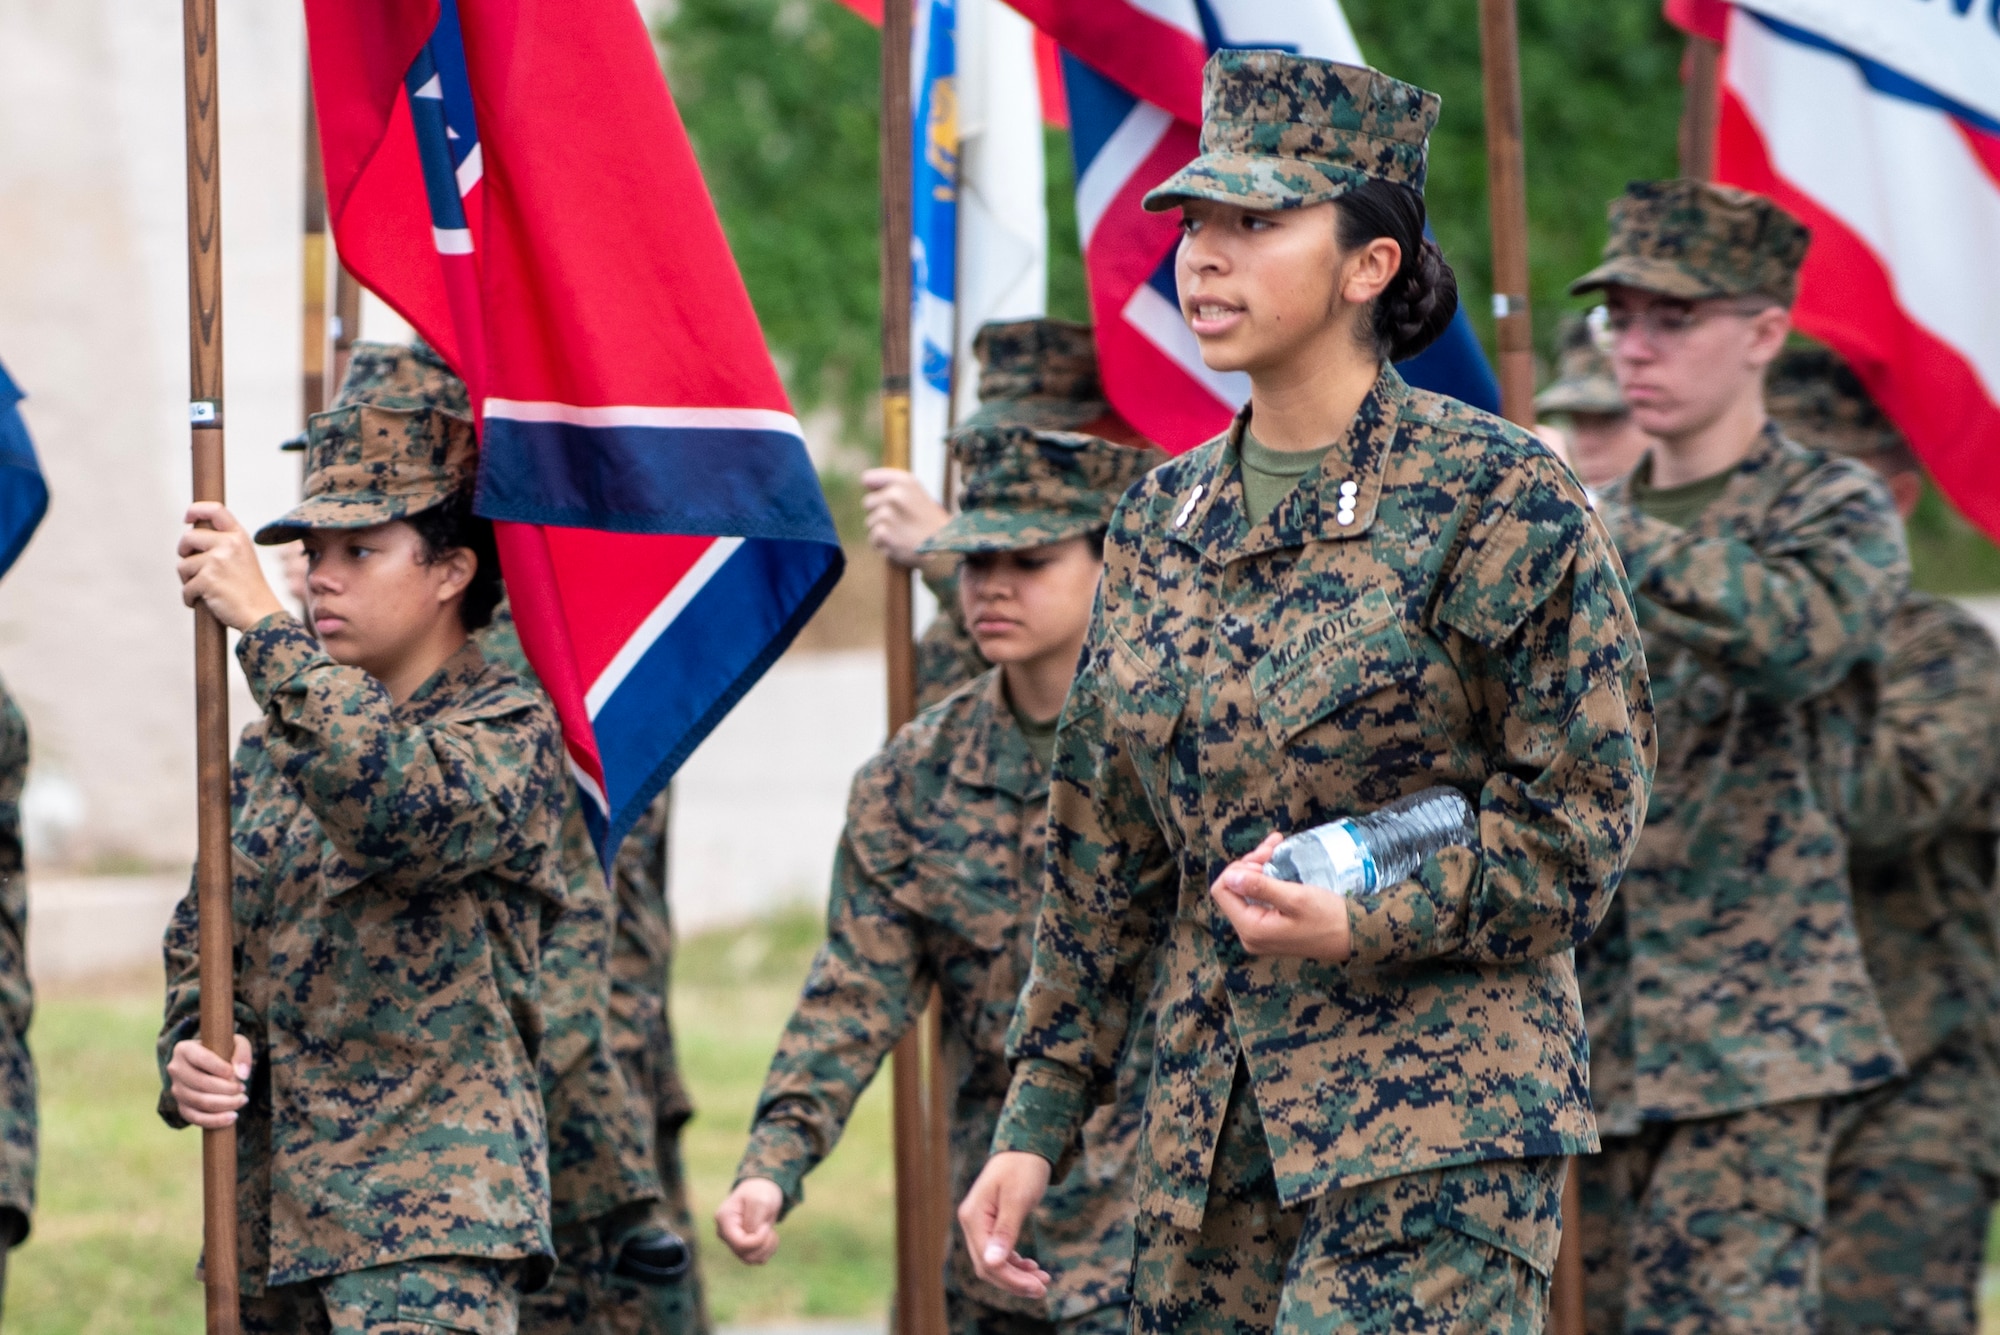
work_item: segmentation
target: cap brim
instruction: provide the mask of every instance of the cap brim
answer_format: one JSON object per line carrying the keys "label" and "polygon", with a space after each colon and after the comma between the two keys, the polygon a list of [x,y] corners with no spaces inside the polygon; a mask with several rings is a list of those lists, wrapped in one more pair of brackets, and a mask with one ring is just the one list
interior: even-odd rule
{"label": "cap brim", "polygon": [[1606,415],[1621,415],[1630,408],[1612,386],[1582,382],[1557,381],[1535,397],[1534,405],[1539,413],[1580,413]]}
{"label": "cap brim", "polygon": [[1616,286],[1622,286],[1684,300],[1698,300],[1734,294],[1695,277],[1673,263],[1630,256],[1621,256],[1606,261],[1571,283],[1567,291],[1575,296]]}
{"label": "cap brim", "polygon": [[1335,199],[1367,179],[1359,173],[1294,158],[1238,153],[1205,153],[1147,194],[1142,202],[1145,210],[1157,212],[1177,207],[1192,199],[1203,199],[1253,210],[1278,211],[1299,208]]}
{"label": "cap brim", "polygon": [[1078,400],[1047,398],[1019,398],[1015,399],[997,399],[981,405],[974,413],[958,426],[957,431],[979,431],[1018,428],[1040,431],[1072,431],[1101,419],[1109,412],[1109,405],[1102,400]]}
{"label": "cap brim", "polygon": [[1105,525],[1101,517],[1045,511],[1016,511],[985,508],[962,511],[917,548],[918,554],[1018,551],[1062,541],[1086,534]]}
{"label": "cap brim", "polygon": [[434,506],[443,498],[428,496],[385,496],[377,494],[362,497],[326,495],[309,498],[284,515],[260,528],[253,537],[257,545],[277,545],[298,539],[309,530],[350,530],[367,528],[405,518]]}

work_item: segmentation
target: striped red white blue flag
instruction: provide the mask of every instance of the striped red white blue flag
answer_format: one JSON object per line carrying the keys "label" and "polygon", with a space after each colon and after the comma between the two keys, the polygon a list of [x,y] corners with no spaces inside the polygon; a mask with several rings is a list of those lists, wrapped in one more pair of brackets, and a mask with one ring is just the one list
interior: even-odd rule
{"label": "striped red white blue flag", "polygon": [[310,55],[332,220],[342,261],[449,359],[469,385],[482,434],[478,510],[495,520],[509,596],[525,650],[555,702],[593,836],[606,856],[674,770],[791,641],[839,577],[843,560],[823,495],[640,16],[630,0],[306,0]]}
{"label": "striped red white blue flag", "polygon": [[1675,0],[1666,7],[1671,20],[1724,43],[1716,179],[1769,196],[1811,228],[1812,241],[1801,272],[1795,322],[1847,359],[1962,513],[2000,538],[2000,241],[2000,3],[1991,0],[1755,0],[1741,5]]}
{"label": "striped red white blue flag", "polygon": [[[1174,266],[1180,225],[1174,213],[1146,213],[1142,197],[1198,153],[1203,65],[1212,51],[1226,47],[1276,49],[1354,64],[1363,63],[1359,47],[1336,0],[1009,0],[1061,46],[1076,173],[1076,209],[1090,287],[1100,366],[1107,394],[1120,413],[1144,434],[1173,452],[1195,447],[1222,431],[1249,394],[1247,377],[1210,371],[1179,310]],[[1499,387],[1463,309],[1443,338],[1399,369],[1412,383],[1498,412]]]}

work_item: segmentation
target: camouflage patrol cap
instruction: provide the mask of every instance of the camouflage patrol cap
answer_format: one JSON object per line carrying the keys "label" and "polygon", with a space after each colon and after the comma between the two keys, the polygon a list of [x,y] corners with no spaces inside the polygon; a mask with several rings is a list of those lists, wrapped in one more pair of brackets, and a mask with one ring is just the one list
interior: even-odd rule
{"label": "camouflage patrol cap", "polygon": [[418,337],[408,344],[358,342],[353,345],[350,362],[330,407],[337,408],[359,403],[398,407],[430,406],[461,416],[470,416],[468,388],[445,361],[428,343]]}
{"label": "camouflage patrol cap", "polygon": [[1573,312],[1564,316],[1558,327],[1557,378],[1538,394],[1533,402],[1538,414],[1573,413],[1616,415],[1625,413],[1629,408],[1618,386],[1609,359],[1597,346],[1586,320]]}
{"label": "camouflage patrol cap", "polygon": [[975,337],[974,350],[981,368],[979,386],[980,408],[961,425],[961,430],[981,430],[994,427],[1021,426],[1054,431],[1074,431],[1110,414],[1099,377],[1091,326],[1048,318],[985,323]]}
{"label": "camouflage patrol cap", "polygon": [[1398,182],[1421,193],[1425,184],[1428,134],[1438,118],[1438,96],[1369,68],[1267,50],[1217,51],[1205,65],[1201,156],[1145,196],[1144,208],[1160,212],[1195,197],[1261,210],[1293,209],[1331,200],[1373,178]]}
{"label": "camouflage patrol cap", "polygon": [[1166,459],[1160,451],[1116,444],[1104,438],[1077,432],[1035,430],[1025,426],[1002,426],[956,432],[950,446],[964,483],[959,512],[919,548],[920,553],[1016,551],[1055,542],[1107,527],[1117,502],[1132,483]]}
{"label": "camouflage patrol cap", "polygon": [[1569,285],[1574,295],[1618,284],[1689,301],[1722,296],[1764,295],[1789,307],[1796,294],[1796,277],[1810,240],[1808,229],[1770,200],[1743,190],[1686,179],[1632,182],[1609,206],[1611,229],[1601,264]]}
{"label": "camouflage patrol cap", "polygon": [[1766,409],[1787,435],[1812,448],[1863,460],[1889,456],[1915,463],[1903,436],[1875,403],[1854,371],[1830,349],[1813,346],[1790,347],[1775,361],[1767,378]]}
{"label": "camouflage patrol cap", "polygon": [[438,505],[472,484],[477,461],[471,420],[429,405],[399,406],[353,403],[312,416],[307,427],[305,498],[287,514],[260,529],[254,537],[258,544],[275,545],[299,538],[305,530],[363,528],[411,516]]}

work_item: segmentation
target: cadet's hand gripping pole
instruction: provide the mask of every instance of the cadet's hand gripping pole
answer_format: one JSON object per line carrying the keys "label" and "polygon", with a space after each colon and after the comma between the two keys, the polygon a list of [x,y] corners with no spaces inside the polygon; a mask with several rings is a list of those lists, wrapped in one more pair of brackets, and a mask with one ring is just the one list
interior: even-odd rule
{"label": "cadet's hand gripping pole", "polygon": [[[194,500],[224,500],[222,291],[215,0],[183,0],[189,294],[190,412]],[[203,607],[195,609],[200,1009],[200,1041],[225,1059],[233,1055],[233,916],[231,904],[231,825],[225,628]],[[203,1130],[204,1260],[208,1335],[239,1335],[235,1129]]]}
{"label": "cadet's hand gripping pole", "polygon": [[[943,1253],[952,1243],[949,1175],[943,1158],[945,1102],[939,1089],[939,1008],[935,993],[923,1019],[897,1044],[892,1065],[894,1155],[896,1178],[896,1262],[895,1335],[945,1335]],[[911,123],[912,0],[886,0],[882,27],[880,155],[883,466],[908,469],[911,461],[910,378],[912,128]],[[887,572],[885,628],[889,729],[892,734],[914,716],[916,690],[910,573],[891,562]]]}
{"label": "cadet's hand gripping pole", "polygon": [[[1524,145],[1515,0],[1480,0],[1480,23],[1493,259],[1493,310],[1504,416],[1526,429],[1535,426],[1533,358]],[[1575,1159],[1568,1166],[1562,1200],[1562,1241],[1552,1284],[1548,1325],[1551,1335],[1584,1335],[1580,1203]]]}

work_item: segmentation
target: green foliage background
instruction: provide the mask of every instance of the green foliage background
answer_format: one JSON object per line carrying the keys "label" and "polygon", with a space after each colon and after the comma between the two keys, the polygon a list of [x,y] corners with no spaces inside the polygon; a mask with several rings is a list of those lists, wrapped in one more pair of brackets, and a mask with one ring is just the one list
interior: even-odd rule
{"label": "green foliage background", "polygon": [[[878,33],[833,0],[684,0],[657,32],[672,87],[763,325],[800,406],[837,406],[851,438],[872,453],[877,447],[870,411],[879,374],[877,145]],[[1658,0],[1517,0],[1529,195],[1532,296],[1538,345],[1548,349],[1561,312],[1575,307],[1564,285],[1596,262],[1605,234],[1605,205],[1630,179],[1669,176],[1676,170],[1682,40],[1662,19]],[[1428,196],[1431,224],[1460,278],[1461,299],[1491,349],[1491,272],[1477,0],[1343,0],[1362,49],[1376,67],[1440,93],[1443,111],[1432,141]],[[1933,493],[1910,527],[1919,587],[1956,592],[2000,587],[2000,553]],[[1088,304],[1075,226],[1067,136],[1055,130],[1048,135],[1051,315],[1087,320]],[[849,501],[849,479],[829,477],[830,488]]]}

